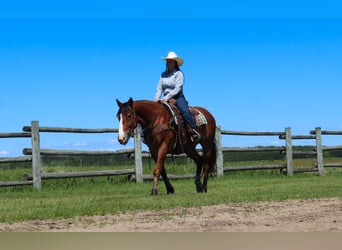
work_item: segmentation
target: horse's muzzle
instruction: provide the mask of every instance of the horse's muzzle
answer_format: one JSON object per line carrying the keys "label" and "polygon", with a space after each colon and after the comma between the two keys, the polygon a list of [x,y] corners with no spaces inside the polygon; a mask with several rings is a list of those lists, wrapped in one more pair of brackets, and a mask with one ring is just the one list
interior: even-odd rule
{"label": "horse's muzzle", "polygon": [[121,136],[123,135],[119,136],[121,135],[118,136],[118,140],[121,145],[126,145],[129,140],[130,136],[126,134],[125,135]]}
{"label": "horse's muzzle", "polygon": [[129,137],[127,136],[123,136],[125,137],[118,137],[118,140],[121,145],[126,145],[128,143]]}

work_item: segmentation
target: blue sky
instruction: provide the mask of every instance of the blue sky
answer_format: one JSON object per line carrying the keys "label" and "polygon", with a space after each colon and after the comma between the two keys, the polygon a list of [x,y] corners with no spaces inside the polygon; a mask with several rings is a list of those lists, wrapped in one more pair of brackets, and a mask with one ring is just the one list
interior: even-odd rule
{"label": "blue sky", "polygon": [[[294,134],[305,134],[319,126],[326,130],[342,130],[342,119],[339,114],[342,76],[342,4],[337,1],[294,1],[189,1],[175,1],[166,3],[134,1],[117,2],[111,1],[12,1],[8,3],[0,3],[0,84],[1,91],[0,106],[1,119],[0,132],[18,132],[33,120],[39,120],[41,126],[92,128],[119,127],[115,115],[117,108],[115,99],[126,100],[130,97],[137,99],[153,99],[159,76],[166,66],[160,58],[172,50],[184,58],[185,92],[190,105],[207,107],[215,116],[218,124],[225,130],[252,131],[284,131],[286,127],[291,127]],[[124,147],[117,144],[115,134],[96,135],[72,134],[43,134],[41,140],[42,147],[76,149],[99,149],[116,150]],[[224,136],[224,146],[282,145],[278,138]],[[0,156],[20,155],[23,147],[30,147],[29,139],[0,139]],[[342,138],[328,136],[323,138],[323,144],[339,145]],[[313,142],[300,141],[299,145]]]}

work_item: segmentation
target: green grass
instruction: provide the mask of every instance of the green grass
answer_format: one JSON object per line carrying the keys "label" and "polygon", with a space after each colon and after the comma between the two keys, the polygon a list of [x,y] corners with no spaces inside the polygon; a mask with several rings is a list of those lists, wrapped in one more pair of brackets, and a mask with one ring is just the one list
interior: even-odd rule
{"label": "green grass", "polygon": [[175,195],[167,195],[163,182],[159,183],[159,194],[156,198],[149,195],[153,182],[146,181],[142,184],[128,182],[126,177],[101,177],[43,181],[41,192],[35,191],[31,186],[0,188],[0,222],[10,223],[27,220],[42,219],[70,218],[80,215],[100,215],[118,213],[137,210],[155,210],[179,207],[185,208],[220,204],[259,201],[277,201],[289,199],[300,199],[330,197],[342,197],[342,172],[338,170],[329,170],[323,177],[316,174],[298,174],[291,177],[285,176],[276,171],[266,171],[231,173],[221,178],[214,177],[209,179],[207,194],[196,194],[194,180],[172,180],[175,190]]}

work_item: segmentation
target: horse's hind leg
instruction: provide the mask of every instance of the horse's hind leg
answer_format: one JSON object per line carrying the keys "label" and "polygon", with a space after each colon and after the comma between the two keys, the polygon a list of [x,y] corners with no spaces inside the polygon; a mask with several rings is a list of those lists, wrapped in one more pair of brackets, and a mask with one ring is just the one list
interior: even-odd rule
{"label": "horse's hind leg", "polygon": [[214,166],[216,162],[216,147],[214,143],[211,147],[212,148],[205,148],[203,147],[202,157],[203,159],[203,192],[207,193],[207,185],[209,174],[209,173],[213,171]]}
{"label": "horse's hind leg", "polygon": [[202,163],[197,163],[197,167],[195,179],[196,191],[199,193],[203,192],[203,186],[201,182],[202,165]]}
{"label": "horse's hind leg", "polygon": [[196,191],[199,193],[203,192],[203,186],[201,182],[202,166],[202,158],[195,149],[192,150],[187,152],[187,155],[192,159],[193,159],[197,166],[195,179]]}
{"label": "horse's hind leg", "polygon": [[169,180],[166,173],[165,167],[163,166],[161,173],[163,179],[166,187],[167,193],[168,194],[172,194],[174,193],[174,189]]}

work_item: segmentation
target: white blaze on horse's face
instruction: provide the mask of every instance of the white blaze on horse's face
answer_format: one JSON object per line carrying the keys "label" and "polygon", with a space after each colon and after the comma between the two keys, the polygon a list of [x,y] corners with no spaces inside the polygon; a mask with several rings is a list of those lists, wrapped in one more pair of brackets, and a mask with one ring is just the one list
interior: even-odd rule
{"label": "white blaze on horse's face", "polygon": [[120,114],[119,117],[119,125],[118,140],[120,144],[127,144],[129,137],[129,135],[124,131],[123,120],[122,114]]}

